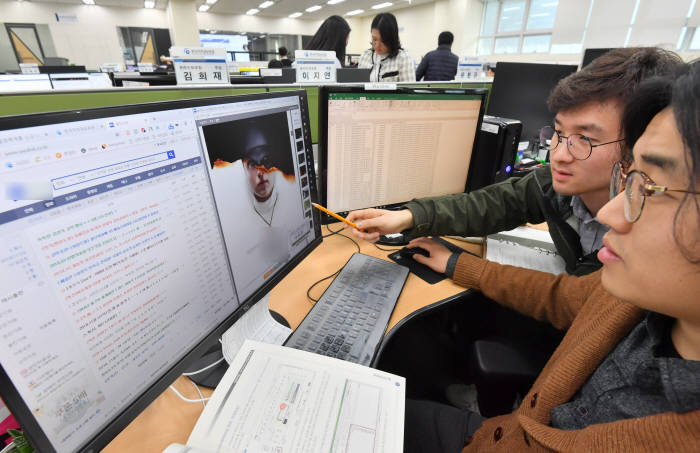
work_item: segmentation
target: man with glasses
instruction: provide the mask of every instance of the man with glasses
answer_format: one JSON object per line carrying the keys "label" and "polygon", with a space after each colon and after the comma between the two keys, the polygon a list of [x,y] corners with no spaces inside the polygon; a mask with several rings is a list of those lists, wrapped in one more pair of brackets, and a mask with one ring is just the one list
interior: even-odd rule
{"label": "man with glasses", "polygon": [[[541,143],[550,148],[550,165],[535,170],[523,177],[515,177],[470,193],[414,200],[405,205],[405,209],[397,211],[370,209],[350,213],[348,217],[366,232],[352,231],[357,237],[376,242],[380,234],[402,232],[410,237],[442,235],[480,236],[511,229],[526,223],[540,223],[546,221],[556,249],[565,262],[567,272],[576,275],[585,275],[601,267],[595,253],[602,247],[602,236],[608,229],[596,220],[597,211],[608,201],[611,170],[615,162],[621,160],[624,138],[621,133],[620,122],[626,101],[643,79],[670,73],[683,62],[675,53],[656,48],[627,48],[613,50],[598,58],[584,69],[565,78],[557,85],[548,100],[549,109],[556,114],[553,125],[544,127],[541,132]],[[453,278],[460,273],[459,256],[433,241],[423,237],[412,240],[408,247],[423,247],[430,256],[414,255],[414,259]]]}

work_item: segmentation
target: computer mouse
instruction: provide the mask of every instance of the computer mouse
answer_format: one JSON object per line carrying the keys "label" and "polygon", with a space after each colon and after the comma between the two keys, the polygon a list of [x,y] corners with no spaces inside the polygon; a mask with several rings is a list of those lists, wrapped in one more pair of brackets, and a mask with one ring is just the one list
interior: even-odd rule
{"label": "computer mouse", "polygon": [[430,256],[430,252],[425,249],[420,247],[413,247],[411,248],[405,247],[400,250],[399,251],[400,256],[404,258],[412,258],[414,254],[419,254],[428,257]]}

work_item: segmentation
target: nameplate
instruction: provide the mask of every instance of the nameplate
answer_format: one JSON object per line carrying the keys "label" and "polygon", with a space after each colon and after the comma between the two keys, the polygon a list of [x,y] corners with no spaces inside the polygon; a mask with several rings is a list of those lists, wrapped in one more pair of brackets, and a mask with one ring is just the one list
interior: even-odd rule
{"label": "nameplate", "polygon": [[22,74],[38,74],[40,73],[39,68],[37,63],[21,63],[19,64],[21,71]]}
{"label": "nameplate", "polygon": [[336,58],[335,51],[317,51],[295,50],[296,76],[296,83],[334,83],[337,81],[336,74]]}
{"label": "nameplate", "polygon": [[370,82],[372,83],[365,83],[364,85],[364,89],[367,90],[395,90],[397,89],[397,85],[398,84],[394,83]]}
{"label": "nameplate", "polygon": [[170,54],[173,59],[173,65],[175,70],[176,80],[178,85],[225,84],[230,84],[229,75],[226,59],[226,50],[222,48],[210,48],[174,46],[170,48]]}
{"label": "nameplate", "polygon": [[455,77],[455,81],[472,81],[481,78],[483,74],[483,66],[486,62],[485,60],[469,56],[462,56],[458,63],[457,73]]}

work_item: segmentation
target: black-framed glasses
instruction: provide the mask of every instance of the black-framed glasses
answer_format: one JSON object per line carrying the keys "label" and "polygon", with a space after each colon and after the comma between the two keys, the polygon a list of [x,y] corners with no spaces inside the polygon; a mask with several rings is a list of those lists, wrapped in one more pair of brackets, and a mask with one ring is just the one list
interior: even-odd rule
{"label": "black-framed glasses", "polygon": [[647,197],[668,192],[673,192],[688,193],[698,195],[700,192],[678,189],[670,189],[666,186],[656,185],[652,179],[642,171],[633,170],[626,174],[621,163],[617,161],[613,168],[610,186],[610,198],[611,200],[623,190],[625,191],[624,204],[624,212],[626,220],[632,223],[636,222],[640,217]]}
{"label": "black-framed glasses", "polygon": [[540,131],[539,137],[541,146],[550,148],[550,152],[556,149],[561,142],[566,140],[566,147],[571,156],[577,160],[585,160],[589,158],[592,153],[593,148],[620,142],[624,140],[624,138],[599,144],[593,145],[588,137],[581,134],[573,134],[566,136],[558,134],[554,128],[550,126],[545,126]]}

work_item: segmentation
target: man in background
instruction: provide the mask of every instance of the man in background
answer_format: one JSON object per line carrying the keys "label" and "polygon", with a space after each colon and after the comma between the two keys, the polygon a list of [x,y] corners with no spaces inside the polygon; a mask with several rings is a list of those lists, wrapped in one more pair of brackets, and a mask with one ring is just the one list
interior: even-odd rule
{"label": "man in background", "polygon": [[457,70],[459,57],[451,52],[451,47],[454,40],[454,35],[448,31],[444,31],[439,34],[438,41],[438,49],[426,53],[416,71],[416,80],[419,81],[424,78],[425,81],[449,81],[454,80]]}

